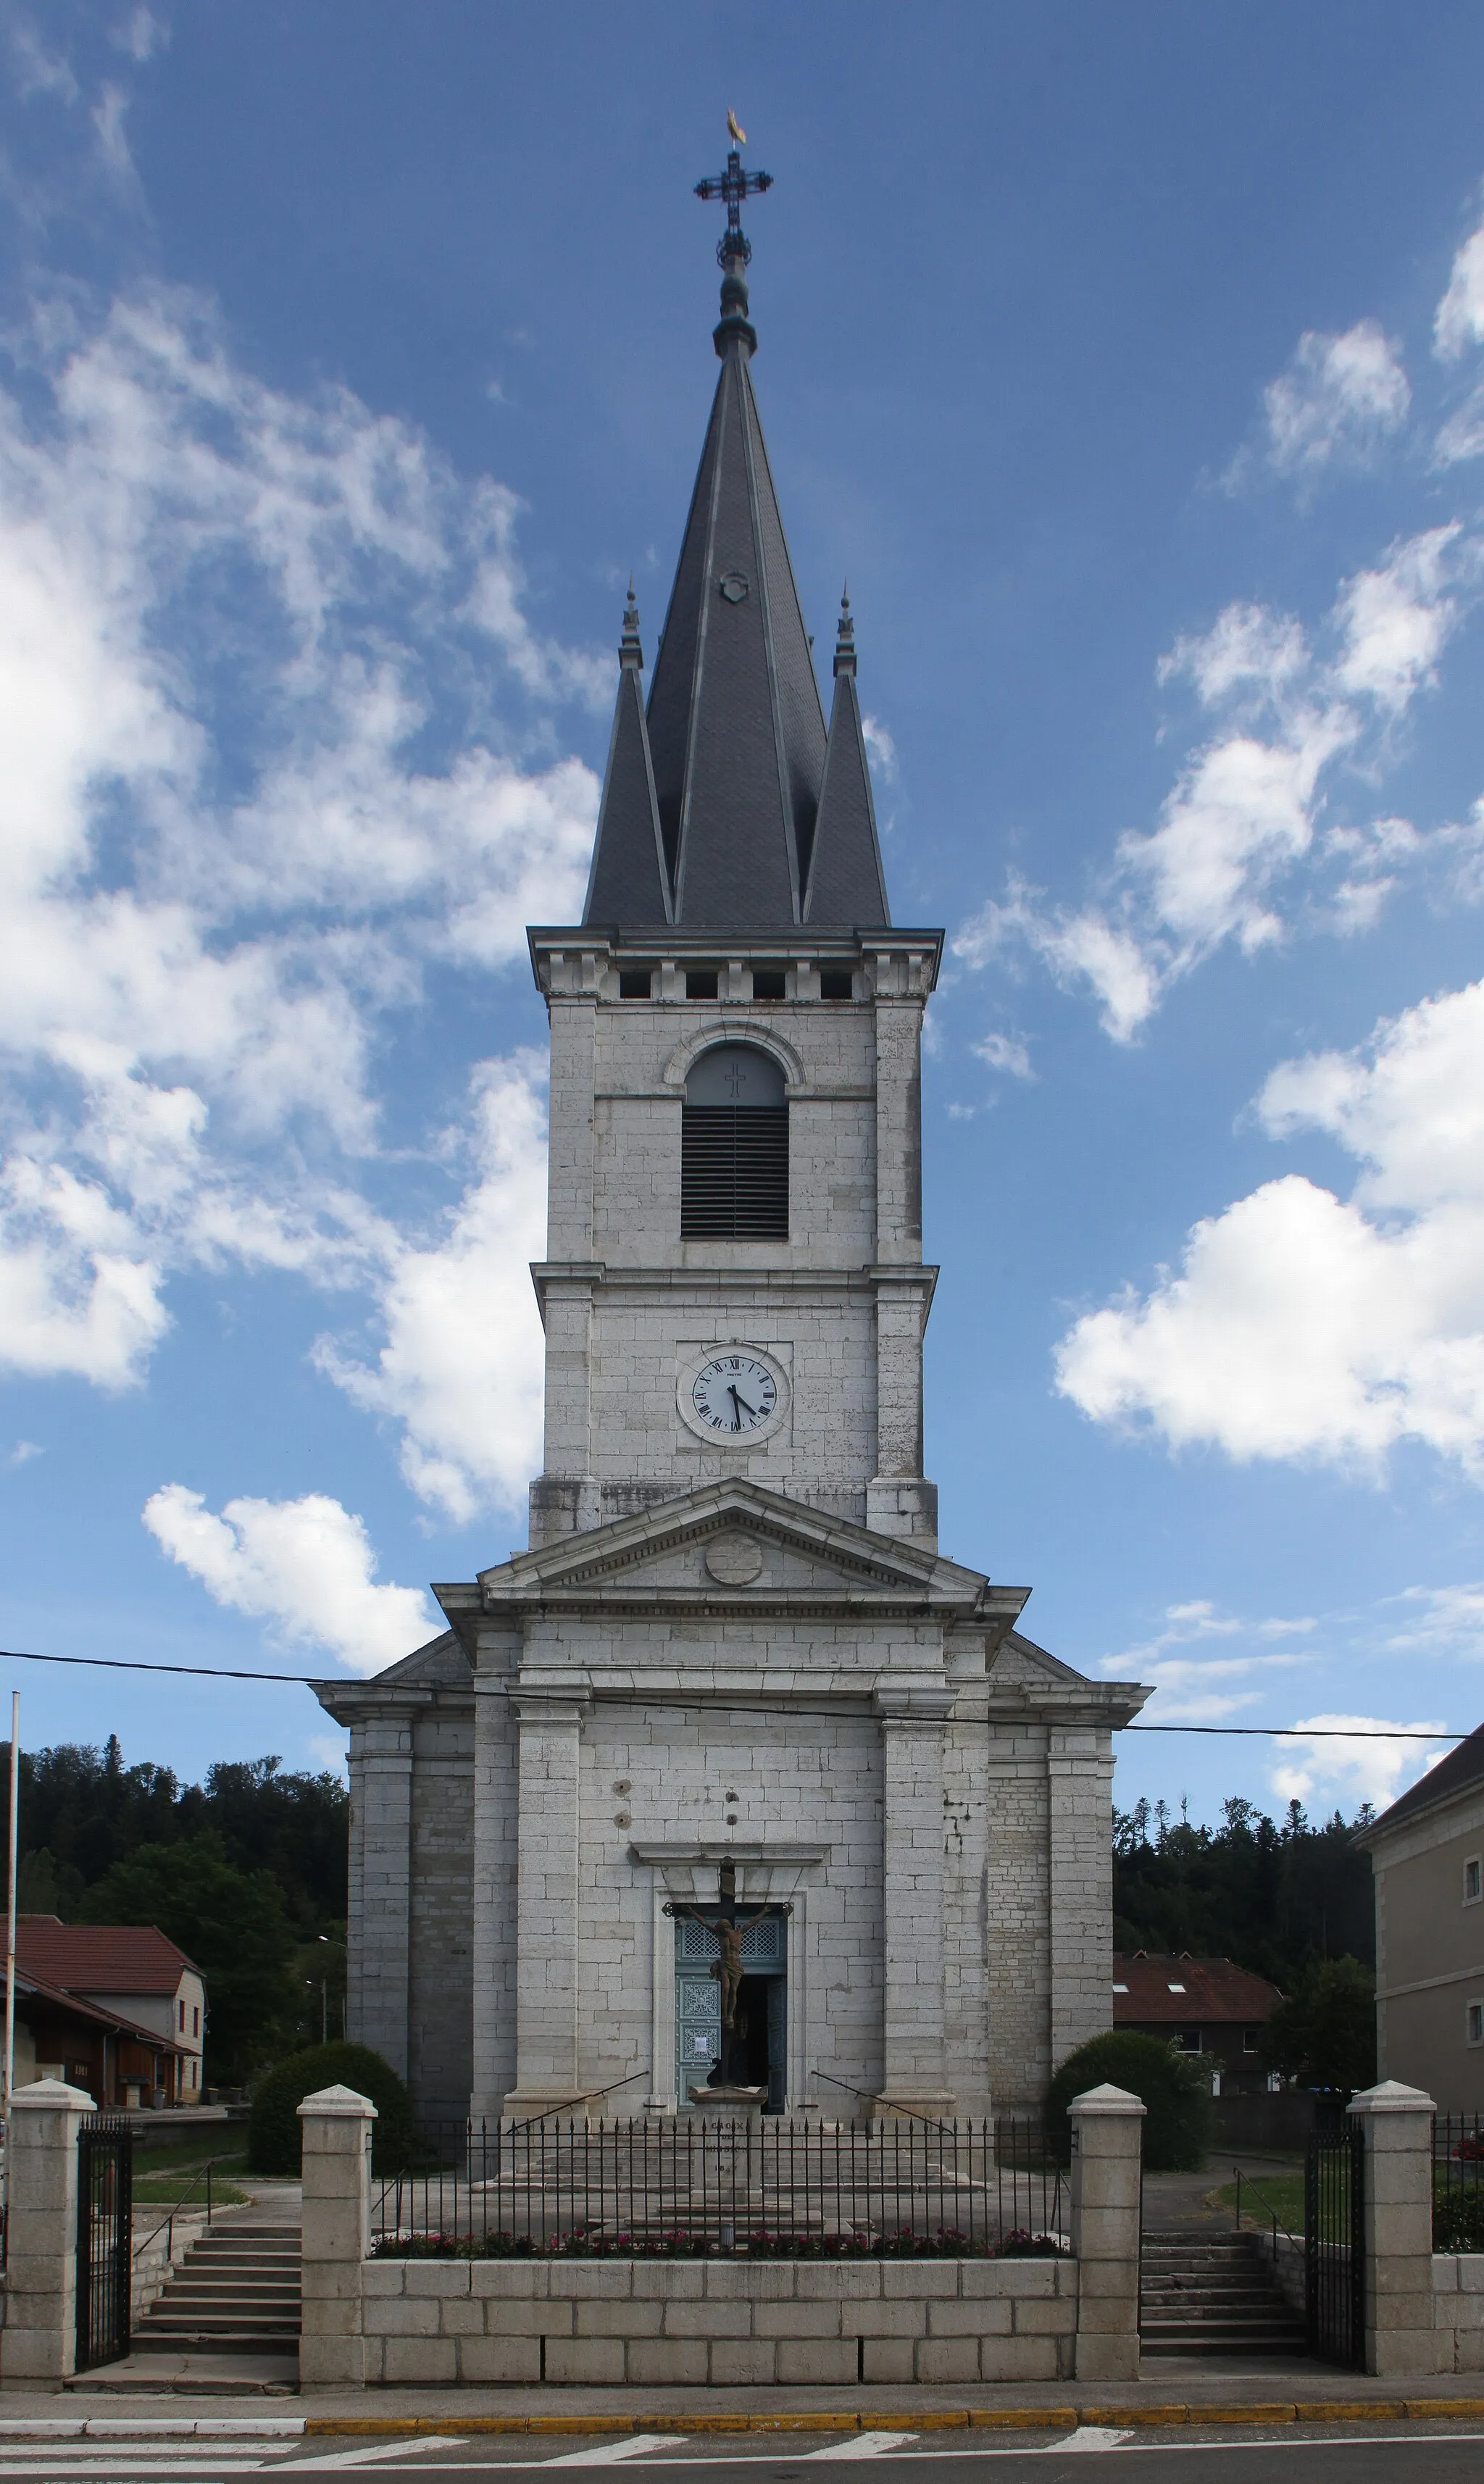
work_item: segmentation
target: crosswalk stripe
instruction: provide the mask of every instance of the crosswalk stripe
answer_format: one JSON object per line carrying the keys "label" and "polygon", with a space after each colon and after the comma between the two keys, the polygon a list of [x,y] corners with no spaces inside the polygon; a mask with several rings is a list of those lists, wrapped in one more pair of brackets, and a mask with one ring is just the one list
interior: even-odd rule
{"label": "crosswalk stripe", "polygon": [[915,2433],[905,2431],[867,2430],[844,2441],[806,2454],[807,2463],[875,2456],[899,2448],[916,2439]]}
{"label": "crosswalk stripe", "polygon": [[684,2436],[637,2434],[541,2462],[544,2467],[593,2467],[624,2462],[655,2450],[681,2445]]}

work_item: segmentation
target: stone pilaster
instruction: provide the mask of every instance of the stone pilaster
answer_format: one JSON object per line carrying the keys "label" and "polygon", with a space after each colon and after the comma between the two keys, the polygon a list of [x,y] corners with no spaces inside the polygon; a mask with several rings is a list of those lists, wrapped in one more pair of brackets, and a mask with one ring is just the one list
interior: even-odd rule
{"label": "stone pilaster", "polygon": [[48,2078],[15,2090],[12,2100],[5,2325],[0,2341],[0,2388],[57,2389],[75,2371],[78,2187],[78,2133],[84,2118],[95,2108],[90,2094],[64,2082]]}
{"label": "stone pilaster", "polygon": [[576,2100],[580,2092],[577,1972],[578,1949],[580,1741],[587,1704],[584,1697],[517,1690],[510,1695],[519,1719],[517,1911],[518,1941],[516,2086],[505,2099],[504,2112],[521,2117],[555,2110]]}
{"label": "stone pilaster", "polygon": [[1083,2042],[1112,2026],[1112,1755],[1110,1732],[1101,1728],[1053,1726],[1048,1736],[1049,1920],[1051,1983],[1050,2053],[1052,2071]]}
{"label": "stone pilaster", "polygon": [[409,2034],[414,1708],[388,1704],[355,1729],[352,1758],[353,1851],[358,1869],[361,1930],[352,1944],[353,1979],[347,1997],[347,2034],[375,2050],[405,2079],[409,2066]]}
{"label": "stone pilaster", "polygon": [[499,1644],[482,1634],[475,1690],[474,1867],[472,1876],[472,2088],[470,2110],[475,2119],[498,2117],[516,2081],[519,1817],[518,1728],[508,1694],[510,1673],[519,1658],[519,1639],[512,1633]]}
{"label": "stone pilaster", "polygon": [[362,2269],[370,2248],[370,2174],[374,2104],[347,2087],[336,2085],[301,2101],[303,2204],[302,2244],[303,2301],[300,2362],[300,2390],[364,2386],[365,2376]]}
{"label": "stone pilaster", "polygon": [[1139,2316],[1142,2133],[1146,2108],[1138,2097],[1106,2083],[1076,2097],[1070,2107],[1071,2137],[1072,2243],[1078,2265],[1078,2314],[1075,2376],[1079,2381],[1136,2381],[1140,2365]]}
{"label": "stone pilaster", "polygon": [[1434,2101],[1422,2092],[1389,2079],[1354,2096],[1347,2111],[1361,2123],[1364,2144],[1363,2176],[1365,2370],[1382,2377],[1432,2373],[1444,2367],[1444,2348],[1451,2368],[1451,2341],[1435,2327],[1432,2260],[1433,2200],[1432,2148]]}
{"label": "stone pilaster", "polygon": [[944,2040],[944,1726],[951,1700],[948,1693],[927,1689],[877,1692],[883,1745],[882,1901],[883,1943],[883,2082],[877,2108],[939,2115],[952,2112],[954,2099],[947,2084]]}

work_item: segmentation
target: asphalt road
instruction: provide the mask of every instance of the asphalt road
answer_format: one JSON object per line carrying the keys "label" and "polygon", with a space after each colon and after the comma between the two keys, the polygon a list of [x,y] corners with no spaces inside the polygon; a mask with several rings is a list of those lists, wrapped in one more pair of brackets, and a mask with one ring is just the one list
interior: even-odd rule
{"label": "asphalt road", "polygon": [[827,2466],[830,2484],[870,2484],[887,2468],[895,2484],[1071,2484],[1087,2456],[1107,2456],[1118,2484],[1271,2484],[1276,2470],[1281,2484],[1479,2484],[1484,2474],[1484,2430],[1418,2421],[1401,2429],[1343,2425],[1172,2432],[1100,2429],[1022,2434],[969,2446],[905,2431],[825,2438],[808,2434],[809,2447],[792,2450],[760,2444],[758,2435],[679,2438],[656,2433],[566,2447],[557,2437],[447,2435],[367,2444],[355,2437],[317,2436],[272,2444],[246,2440],[169,2444],[148,2442],[0,2443],[0,2477],[76,2478],[82,2484],[202,2484],[232,2476],[286,2470],[291,2478],[372,2469],[444,2479],[503,2476],[535,2467],[573,2469],[634,2466],[662,2471],[666,2484],[715,2484],[718,2466],[744,2467],[748,2484],[809,2484],[812,2468]]}

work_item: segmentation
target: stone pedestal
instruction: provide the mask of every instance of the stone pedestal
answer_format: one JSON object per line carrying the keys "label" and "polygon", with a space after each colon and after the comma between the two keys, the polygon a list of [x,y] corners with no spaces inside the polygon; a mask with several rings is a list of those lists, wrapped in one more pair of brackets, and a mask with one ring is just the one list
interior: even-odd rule
{"label": "stone pedestal", "polygon": [[1078,2313],[1075,2377],[1080,2381],[1128,2381],[1140,2377],[1139,2289],[1143,2101],[1107,2083],[1077,2096],[1070,2106],[1071,2137],[1072,2245],[1078,2263]]}
{"label": "stone pedestal", "polygon": [[78,2136],[83,2118],[94,2110],[93,2097],[62,2081],[46,2078],[13,2092],[8,2144],[9,2214],[5,2326],[0,2344],[0,2388],[57,2389],[75,2371],[78,2168]]}
{"label": "stone pedestal", "polygon": [[1363,2128],[1364,2148],[1363,2198],[1364,2240],[1365,2369],[1379,2376],[1423,2375],[1444,2368],[1442,2337],[1435,2324],[1432,2256],[1433,2203],[1432,2166],[1433,2099],[1422,2092],[1389,2080],[1356,2095],[1347,2109]]}
{"label": "stone pedestal", "polygon": [[332,2086],[306,2098],[298,2108],[303,2136],[302,2324],[300,2362],[300,2390],[364,2386],[365,2378],[362,2271],[370,2247],[370,2158],[376,2108],[368,2099],[344,2086]]}
{"label": "stone pedestal", "polygon": [[741,2086],[691,2086],[688,2092],[691,2105],[710,2122],[760,2122],[768,2092],[767,2087]]}

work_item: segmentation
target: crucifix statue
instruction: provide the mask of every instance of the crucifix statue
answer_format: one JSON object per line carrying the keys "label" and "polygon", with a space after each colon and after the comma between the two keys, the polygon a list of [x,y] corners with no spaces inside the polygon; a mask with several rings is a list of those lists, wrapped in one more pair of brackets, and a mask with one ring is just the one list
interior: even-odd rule
{"label": "crucifix statue", "polygon": [[719,1868],[717,1907],[712,1912],[692,1904],[672,1904],[664,1910],[675,1918],[694,1920],[717,1938],[719,1955],[711,1964],[710,1975],[720,1984],[722,2035],[720,2059],[708,2083],[727,2088],[738,2084],[733,2058],[738,1996],[742,1976],[742,1938],[744,1930],[770,1910],[763,1905],[740,1915],[737,1904],[735,1862],[726,1858]]}

